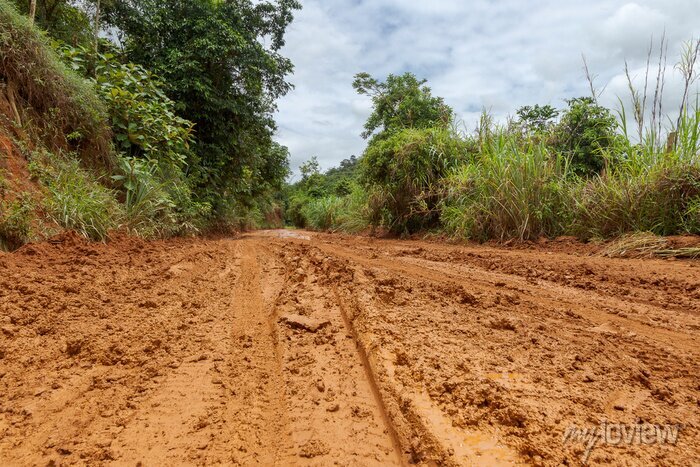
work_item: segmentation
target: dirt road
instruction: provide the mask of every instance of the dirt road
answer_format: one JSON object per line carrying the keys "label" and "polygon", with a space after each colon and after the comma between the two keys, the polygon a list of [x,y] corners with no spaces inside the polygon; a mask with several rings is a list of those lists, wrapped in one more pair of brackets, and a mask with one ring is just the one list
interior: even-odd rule
{"label": "dirt road", "polygon": [[[85,243],[71,234],[0,257],[0,465],[359,465],[578,465],[582,463],[626,465],[698,465],[700,457],[700,262],[602,258],[565,242],[520,249],[345,237],[271,230],[231,239],[146,242],[122,237],[107,245]],[[637,429],[621,441],[604,435],[606,427]],[[595,429],[588,438],[573,429]]]}

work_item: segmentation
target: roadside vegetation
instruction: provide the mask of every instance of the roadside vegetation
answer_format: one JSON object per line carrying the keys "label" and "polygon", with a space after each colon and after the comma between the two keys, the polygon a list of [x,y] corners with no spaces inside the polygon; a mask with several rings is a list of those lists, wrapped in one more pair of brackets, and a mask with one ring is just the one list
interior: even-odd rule
{"label": "roadside vegetation", "polygon": [[362,136],[368,140],[364,153],[354,164],[343,183],[352,190],[340,192],[330,183],[338,168],[321,175],[314,161],[302,167],[302,179],[288,188],[287,221],[305,228],[353,232],[381,228],[399,236],[428,232],[460,239],[487,240],[525,240],[573,234],[583,240],[612,238],[639,231],[654,235],[700,234],[700,107],[694,93],[700,42],[691,41],[677,65],[686,83],[678,119],[671,122],[663,113],[664,69],[648,69],[644,89],[637,89],[629,78],[633,108],[610,109],[601,106],[591,81],[592,96],[568,99],[562,109],[541,105],[522,107],[506,123],[496,123],[488,113],[484,113],[475,132],[465,132],[454,118],[454,112],[421,81],[409,73],[379,81],[364,73],[357,75],[354,85],[357,92],[370,97],[374,106]]}
{"label": "roadside vegetation", "polygon": [[[135,235],[158,237],[281,224],[280,190],[288,173],[288,150],[273,141],[275,101],[292,88],[285,78],[292,70],[292,62],[280,55],[286,29],[299,5],[295,0],[276,2],[217,2],[209,0],[170,3],[121,1],[76,3],[65,0],[37,0],[33,18],[29,1],[0,0],[0,133],[9,143],[0,160],[2,189],[0,195],[0,247],[10,250],[62,228],[72,229],[91,239],[103,240],[112,229],[124,229]],[[24,177],[30,177],[33,189],[27,195]],[[21,167],[20,173],[7,173],[9,167]]]}

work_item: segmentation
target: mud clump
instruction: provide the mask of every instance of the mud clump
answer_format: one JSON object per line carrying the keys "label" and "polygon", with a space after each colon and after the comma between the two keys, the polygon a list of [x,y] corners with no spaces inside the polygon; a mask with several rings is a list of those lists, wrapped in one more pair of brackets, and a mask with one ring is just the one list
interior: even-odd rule
{"label": "mud clump", "polygon": [[328,446],[320,440],[312,439],[305,443],[300,448],[299,456],[305,458],[313,458],[321,456],[328,454],[330,450]]}
{"label": "mud clump", "polygon": [[330,320],[317,319],[295,314],[286,314],[280,317],[279,321],[293,329],[297,329],[315,333],[321,329],[331,324]]}

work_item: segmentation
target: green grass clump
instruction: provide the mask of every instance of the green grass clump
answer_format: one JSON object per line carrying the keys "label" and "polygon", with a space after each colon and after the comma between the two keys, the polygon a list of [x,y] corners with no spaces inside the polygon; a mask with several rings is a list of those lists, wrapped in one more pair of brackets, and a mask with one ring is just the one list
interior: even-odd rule
{"label": "green grass clump", "polygon": [[371,225],[372,209],[369,202],[370,192],[356,185],[349,194],[345,196],[330,195],[309,200],[303,206],[301,210],[301,216],[306,227],[317,230],[323,230],[340,231],[350,233],[357,233],[367,229]]}
{"label": "green grass clump", "polygon": [[629,232],[649,232],[659,235],[669,235],[681,233],[700,233],[700,224],[698,217],[700,200],[700,109],[686,113],[676,134],[674,147],[661,146],[657,142],[659,138],[652,134],[639,144],[633,145],[627,140],[626,146],[616,148],[619,161],[604,173],[574,187],[571,203],[574,207],[574,219],[568,230],[582,238],[600,237],[605,238],[619,236]]}
{"label": "green grass clump", "polygon": [[472,162],[459,166],[446,181],[447,192],[442,209],[442,221],[444,229],[452,236],[482,240],[494,238],[503,240],[513,238],[524,240],[546,235],[551,236],[560,234],[568,217],[565,181],[571,177],[566,159],[550,151],[543,143],[525,142],[503,129],[488,137],[483,143],[479,154]]}
{"label": "green grass clump", "polygon": [[7,251],[11,251],[20,247],[29,241],[31,234],[31,225],[34,218],[34,211],[35,207],[30,197],[24,194],[11,202],[0,200],[0,250]]}
{"label": "green grass clump", "polygon": [[118,202],[114,191],[102,185],[92,172],[82,168],[78,160],[69,156],[43,153],[34,156],[29,166],[33,177],[37,178],[46,189],[46,195],[42,205],[49,218],[62,227],[73,230],[87,238],[104,242],[109,230],[118,228],[125,215],[123,208]]}

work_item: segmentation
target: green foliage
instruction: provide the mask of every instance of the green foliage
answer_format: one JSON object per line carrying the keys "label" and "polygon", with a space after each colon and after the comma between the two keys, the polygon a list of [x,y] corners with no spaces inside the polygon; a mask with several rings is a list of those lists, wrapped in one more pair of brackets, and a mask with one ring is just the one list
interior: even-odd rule
{"label": "green foliage", "polygon": [[551,153],[544,143],[532,141],[523,143],[518,136],[503,129],[497,129],[490,132],[492,136],[485,142],[478,157],[466,164],[459,166],[446,181],[448,189],[442,208],[442,222],[447,232],[455,236],[483,240],[493,238],[502,239],[533,239],[543,235],[550,236],[558,235],[563,231],[567,217],[566,208],[566,193],[564,183],[569,177],[566,158]]}
{"label": "green foliage", "polygon": [[575,207],[574,218],[570,231],[582,238],[604,238],[617,236],[627,232],[646,231],[661,235],[670,235],[682,232],[699,233],[697,218],[697,204],[700,197],[700,165],[677,162],[651,165],[641,174],[620,168],[611,173],[597,177],[576,188],[570,202]]}
{"label": "green foliage", "polygon": [[[53,38],[69,44],[87,46],[93,41],[94,35],[90,17],[86,11],[78,7],[71,0],[36,0],[37,4],[35,22],[40,28],[46,31]],[[13,4],[25,15],[29,13],[29,0],[12,0]]]}
{"label": "green foliage", "polygon": [[312,197],[300,190],[296,190],[294,186],[287,189],[284,217],[286,222],[294,226],[301,228],[309,228],[310,226],[308,219],[303,211],[305,207],[316,199]]}
{"label": "green foliage", "polygon": [[93,49],[88,49],[80,46],[72,47],[64,44],[58,47],[62,57],[72,69],[91,79],[95,83],[97,91],[107,106],[117,149],[123,152],[129,157],[138,157],[175,167],[182,167],[185,163],[192,140],[193,123],[177,116],[175,112],[175,103],[166,96],[162,90],[163,84],[151,73],[142,67],[131,63],[122,64],[115,53],[95,53]]}
{"label": "green foliage", "polygon": [[31,233],[31,225],[34,218],[34,213],[35,207],[31,197],[25,194],[10,202],[5,200],[0,199],[0,250],[9,251],[15,250],[29,241]]}
{"label": "green foliage", "polygon": [[450,129],[453,113],[441,98],[433,96],[425,80],[418,80],[411,72],[400,76],[389,75],[386,82],[380,82],[364,72],[355,76],[353,86],[359,94],[372,96],[373,111],[366,123],[363,137],[368,138],[373,135],[360,162],[360,181],[376,195],[373,218],[382,219],[394,233],[409,233],[434,225],[438,217],[436,209],[439,201],[439,182],[451,168],[466,156],[466,147],[463,140]]}
{"label": "green foliage", "polygon": [[42,34],[35,28],[5,0],[0,1],[0,75],[7,85],[8,90],[31,109],[31,114],[21,116],[23,120],[36,117],[33,122],[33,126],[42,130],[43,141],[52,149],[76,151],[85,164],[95,167],[111,167],[113,160],[109,145],[111,138],[104,107],[92,86],[63,65]]}
{"label": "green foliage", "polygon": [[30,171],[33,177],[39,180],[46,189],[46,196],[44,200],[44,208],[50,219],[66,229],[72,229],[89,239],[104,241],[109,230],[117,228],[124,215],[122,208],[117,201],[115,192],[107,188],[97,180],[93,173],[82,168],[78,160],[72,157],[58,154],[39,153],[34,155],[30,163]]}
{"label": "green foliage", "polygon": [[192,157],[188,159],[188,175],[193,180],[198,197],[210,202],[216,214],[224,217],[236,205],[252,207],[256,198],[271,195],[271,187],[281,186],[286,176],[286,151],[273,144],[275,100],[288,92],[291,86],[284,78],[293,70],[291,62],[280,55],[285,31],[292,18],[293,11],[301,6],[294,0],[273,2],[192,0],[156,1],[115,0],[105,7],[106,20],[124,33],[123,43],[128,59],[149,68],[163,78],[167,95],[175,102],[178,114],[196,124],[197,138]]}
{"label": "green foliage", "polygon": [[321,230],[341,231],[351,233],[356,233],[367,229],[371,223],[371,209],[369,205],[368,192],[356,184],[346,196],[329,195],[324,197],[308,200],[301,209],[306,228]]}
{"label": "green foliage", "polygon": [[[325,202],[327,206],[332,206],[331,202],[319,200],[333,197],[339,199],[352,195],[357,199],[357,192],[364,192],[359,189],[357,182],[359,162],[355,155],[342,161],[338,167],[330,169],[324,173],[320,173],[320,168],[317,158],[313,157],[300,166],[301,180],[295,184],[287,187],[284,196],[286,202],[284,216],[287,223],[303,228],[311,228],[328,229],[330,224],[334,228],[338,227],[336,222],[328,223],[317,222],[319,216],[309,216],[310,212],[306,206],[314,204],[313,212],[318,212],[318,208]],[[353,213],[357,214],[357,209],[352,208]],[[349,208],[343,204],[343,209]],[[344,220],[351,221],[346,216]],[[321,228],[320,225],[328,225]]]}
{"label": "green foliage", "polygon": [[359,163],[358,159],[354,155],[349,158],[342,160],[338,167],[329,169],[325,174],[325,179],[326,191],[332,195],[341,196],[349,195],[353,192],[355,181],[357,180]]}
{"label": "green foliage", "polygon": [[518,125],[526,135],[531,136],[544,134],[552,130],[556,123],[556,119],[560,112],[550,105],[539,106],[541,105],[535,105],[533,106],[524,106],[516,111]]}
{"label": "green foliage", "polygon": [[413,128],[422,129],[434,127],[448,127],[452,121],[453,113],[452,109],[445,104],[442,98],[432,96],[430,88],[425,86],[426,80],[419,80],[411,72],[398,76],[389,74],[385,82],[381,82],[372,77],[367,73],[360,73],[355,76],[353,86],[358,94],[371,96],[373,105],[373,111],[364,126],[365,130],[362,136],[368,138],[377,133],[384,138],[393,132]]}
{"label": "green foliage", "polygon": [[440,198],[441,182],[448,172],[467,158],[467,144],[459,135],[446,128],[430,128],[428,129],[406,129],[395,133],[385,139],[375,139],[368,146],[363,157],[360,161],[361,173],[361,181],[367,186],[380,192],[382,201],[376,208],[387,213],[386,223],[393,232],[402,234],[412,232],[435,225],[439,214],[437,210]]}
{"label": "green foliage", "polygon": [[554,137],[552,143],[554,149],[569,158],[573,171],[582,175],[591,175],[599,173],[606,167],[607,160],[604,154],[618,143],[619,137],[617,120],[610,110],[597,104],[592,98],[584,97],[567,100],[568,108],[563,112],[561,120],[554,130]]}

